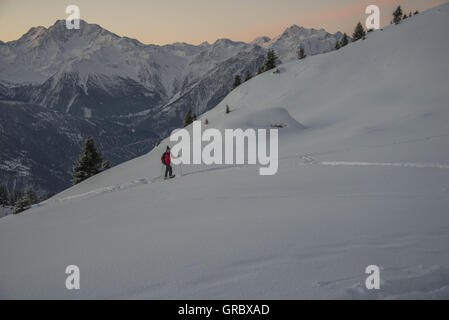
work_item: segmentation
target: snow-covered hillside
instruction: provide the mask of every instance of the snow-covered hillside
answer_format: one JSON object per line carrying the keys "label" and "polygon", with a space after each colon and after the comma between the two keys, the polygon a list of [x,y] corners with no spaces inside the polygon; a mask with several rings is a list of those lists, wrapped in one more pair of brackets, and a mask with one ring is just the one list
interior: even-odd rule
{"label": "snow-covered hillside", "polygon": [[[279,172],[273,176],[258,176],[258,166],[184,166],[175,168],[180,177],[167,181],[161,180],[160,158],[167,141],[148,154],[117,166],[63,192],[22,214],[0,218],[0,298],[228,298],[241,299],[314,298],[449,298],[449,65],[447,59],[449,48],[449,5],[443,5],[413,17],[400,24],[370,33],[365,41],[359,41],[337,51],[281,65],[279,74],[265,73],[238,87],[216,107],[201,117],[209,120],[209,128],[267,128],[274,124],[286,124],[279,134]],[[373,264],[381,267],[381,290],[365,290],[365,267]],[[81,290],[70,291],[65,288],[65,267],[73,264],[80,267]],[[231,113],[225,114],[225,105],[230,105]]]}
{"label": "snow-covered hillside", "polygon": [[[235,75],[239,74],[243,77],[248,72],[254,75],[263,63],[269,46],[260,46],[254,43],[235,42],[228,39],[220,39],[211,44],[205,43],[196,46],[182,43],[161,46],[144,44],[134,39],[119,36],[97,25],[81,21],[79,30],[66,28],[64,19],[47,28],[41,26],[32,28],[18,40],[0,44],[0,99],[36,105],[62,113],[59,117],[69,114],[66,121],[76,117],[100,121],[99,130],[107,131],[107,139],[114,140],[120,149],[126,149],[131,144],[122,139],[120,131],[110,132],[108,122],[119,128],[126,126],[135,134],[133,138],[140,139],[138,150],[131,145],[131,152],[114,158],[120,163],[147,152],[158,139],[167,137],[172,130],[183,123],[183,118],[189,109],[199,115],[217,105],[230,91]],[[23,179],[19,171],[0,169],[0,177],[6,177],[4,182],[10,190],[31,188],[44,191],[59,191],[71,184],[68,178],[74,158],[67,160],[56,156],[55,161],[59,162],[58,170],[43,170],[37,163],[32,173]],[[340,33],[332,35],[322,30],[307,29],[296,27],[288,29],[272,43],[279,49],[279,56],[285,62],[296,58],[299,46],[303,45],[309,54],[318,54],[333,50]],[[0,157],[0,163],[16,158],[16,153],[24,154],[23,160],[29,163],[36,162],[36,158],[43,158],[52,151],[47,148],[25,148],[23,142],[32,139],[28,134],[34,128],[19,126],[14,130],[18,135],[8,137],[8,144],[0,142],[0,149],[4,150]],[[56,138],[49,133],[41,132],[40,140],[52,143]],[[22,146],[13,153],[4,151],[11,145]],[[14,112],[5,116],[29,123],[28,119],[20,119]],[[52,178],[57,175],[59,182],[49,188]],[[52,177],[49,181],[45,181],[45,174]],[[88,137],[81,134],[80,139],[84,140]],[[31,126],[40,126],[32,121]]]}

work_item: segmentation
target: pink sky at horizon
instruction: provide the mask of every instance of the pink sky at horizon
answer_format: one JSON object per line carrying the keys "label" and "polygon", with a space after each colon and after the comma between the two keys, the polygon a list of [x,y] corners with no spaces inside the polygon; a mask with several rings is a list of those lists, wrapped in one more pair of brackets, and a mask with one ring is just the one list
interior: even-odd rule
{"label": "pink sky at horizon", "polygon": [[224,38],[248,42],[259,36],[275,37],[280,34],[288,27],[294,24],[308,28],[325,29],[330,32],[342,31],[351,35],[356,22],[366,20],[365,8],[373,3],[381,8],[381,25],[389,24],[393,10],[399,3],[408,12],[418,10],[422,11],[441,4],[449,2],[449,0],[282,0],[273,1],[261,0],[192,0],[188,1],[174,0],[130,0],[125,4],[118,0],[99,1],[79,0],[43,0],[30,2],[25,0],[0,0],[0,40],[5,42],[18,39],[32,27],[41,25],[47,27],[51,26],[57,19],[65,19],[68,15],[64,12],[67,5],[74,4],[80,6],[81,18],[90,23],[95,23],[119,35],[137,39],[146,44],[165,44],[179,42],[199,44],[205,41],[212,43],[217,39]]}

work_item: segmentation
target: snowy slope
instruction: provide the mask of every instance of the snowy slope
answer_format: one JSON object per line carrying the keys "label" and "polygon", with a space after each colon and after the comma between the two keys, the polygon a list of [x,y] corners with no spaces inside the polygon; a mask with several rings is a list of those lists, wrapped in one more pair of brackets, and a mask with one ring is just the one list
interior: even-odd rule
{"label": "snowy slope", "polygon": [[[449,5],[443,5],[418,15],[402,23],[369,34],[367,40],[354,43],[338,51],[288,63],[280,67],[281,74],[265,73],[237,88],[215,108],[204,114],[211,126],[219,128],[252,127],[265,128],[282,122],[288,126],[280,131],[280,153],[279,172],[273,176],[258,176],[258,166],[183,166],[175,168],[180,179],[160,181],[160,156],[167,142],[146,155],[122,164],[65,191],[20,215],[0,219],[0,298],[270,298],[449,298],[449,118],[448,97]],[[364,286],[366,267],[372,263],[381,267],[381,290],[368,292]],[[79,265],[81,275],[81,291],[65,290],[65,267],[71,264]],[[232,112],[223,114],[227,104]]]}
{"label": "snowy slope", "polygon": [[[97,25],[81,21],[79,30],[66,30],[65,20],[60,20],[48,28],[42,27],[33,27],[18,40],[0,44],[0,99],[18,101],[43,107],[78,117],[116,123],[120,127],[125,125],[135,132],[146,134],[142,139],[147,141],[152,147],[157,139],[167,137],[172,130],[183,123],[183,118],[189,108],[198,115],[214,107],[229,93],[236,73],[243,76],[247,71],[255,75],[266,57],[266,48],[252,43],[235,42],[228,39],[220,39],[212,44],[204,43],[198,46],[181,43],[161,46],[144,44],[134,39],[119,36]],[[301,28],[302,33],[286,32],[274,43],[282,49],[280,57],[285,63],[288,56],[295,60],[299,44],[313,41],[314,54],[330,51],[327,45],[333,36],[327,32]],[[8,176],[7,183],[12,187],[10,181],[19,181],[13,185],[20,189],[31,187],[47,191],[60,190],[70,184],[67,175],[71,170],[71,163],[67,166],[65,160],[58,157],[53,159],[63,165],[64,178],[57,184],[48,189],[49,181],[42,183],[41,176],[33,173],[22,179],[19,171],[3,170],[0,164],[0,176]],[[19,151],[26,154],[24,161],[31,162],[37,157],[43,158],[52,151],[45,147],[37,149],[27,148]],[[32,139],[27,133],[26,128],[18,127],[19,139],[26,141]],[[42,131],[41,141],[53,140],[53,136]],[[131,154],[119,157],[121,162],[135,157],[135,149]],[[15,154],[3,152],[2,158],[14,158]],[[54,172],[41,170],[41,173],[54,176]],[[0,141],[0,150],[9,147]],[[145,148],[139,154],[147,153],[151,148]],[[121,136],[120,132],[112,132],[112,136]],[[320,32],[326,36],[321,39],[316,32]],[[125,141],[119,148],[128,147]],[[109,131],[106,126],[100,128]],[[17,117],[13,114],[6,117]],[[9,144],[14,144],[10,138]]]}

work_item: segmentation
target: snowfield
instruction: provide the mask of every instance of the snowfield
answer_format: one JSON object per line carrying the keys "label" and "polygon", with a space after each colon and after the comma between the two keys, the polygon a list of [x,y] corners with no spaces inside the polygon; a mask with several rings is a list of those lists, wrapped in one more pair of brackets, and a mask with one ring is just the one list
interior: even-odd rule
{"label": "snowfield", "polygon": [[[200,117],[209,120],[208,128],[267,128],[282,123],[286,128],[279,129],[279,172],[273,176],[259,176],[258,165],[228,166],[183,165],[175,168],[176,179],[162,181],[160,159],[168,140],[147,154],[115,167],[65,191],[17,216],[10,215],[0,219],[0,297],[4,299],[28,298],[35,299],[310,299],[449,299],[449,33],[449,5],[443,5],[368,35],[366,40],[354,43],[338,51],[287,63],[279,67],[280,74],[267,72],[240,86],[215,108]],[[369,264],[381,267],[381,289],[368,291],[365,287],[365,269]],[[65,286],[65,267],[73,264],[80,267],[81,290],[68,291]],[[232,112],[225,114],[227,104]]]}

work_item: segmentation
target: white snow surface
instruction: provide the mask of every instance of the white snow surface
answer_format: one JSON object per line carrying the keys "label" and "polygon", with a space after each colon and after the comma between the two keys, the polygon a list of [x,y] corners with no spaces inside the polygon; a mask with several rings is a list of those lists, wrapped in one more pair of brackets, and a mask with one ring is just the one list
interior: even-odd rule
{"label": "white snow surface", "polygon": [[[273,124],[286,123],[279,136],[279,172],[273,176],[258,176],[258,166],[188,166],[176,167],[177,178],[167,181],[161,180],[160,158],[168,140],[150,153],[115,167],[65,191],[21,214],[0,218],[0,298],[61,299],[97,298],[116,299],[166,298],[171,299],[333,299],[440,299],[449,297],[449,65],[449,5],[443,5],[413,17],[398,25],[370,33],[365,41],[359,41],[337,51],[284,64],[280,74],[265,73],[238,87],[216,107],[200,118],[209,120],[208,127],[227,128],[247,127],[268,128]],[[365,287],[365,267],[373,264],[381,267],[381,290],[368,291]],[[73,264],[80,267],[81,289],[69,291],[65,286],[65,267]],[[230,105],[231,114],[225,115],[225,105]]]}

